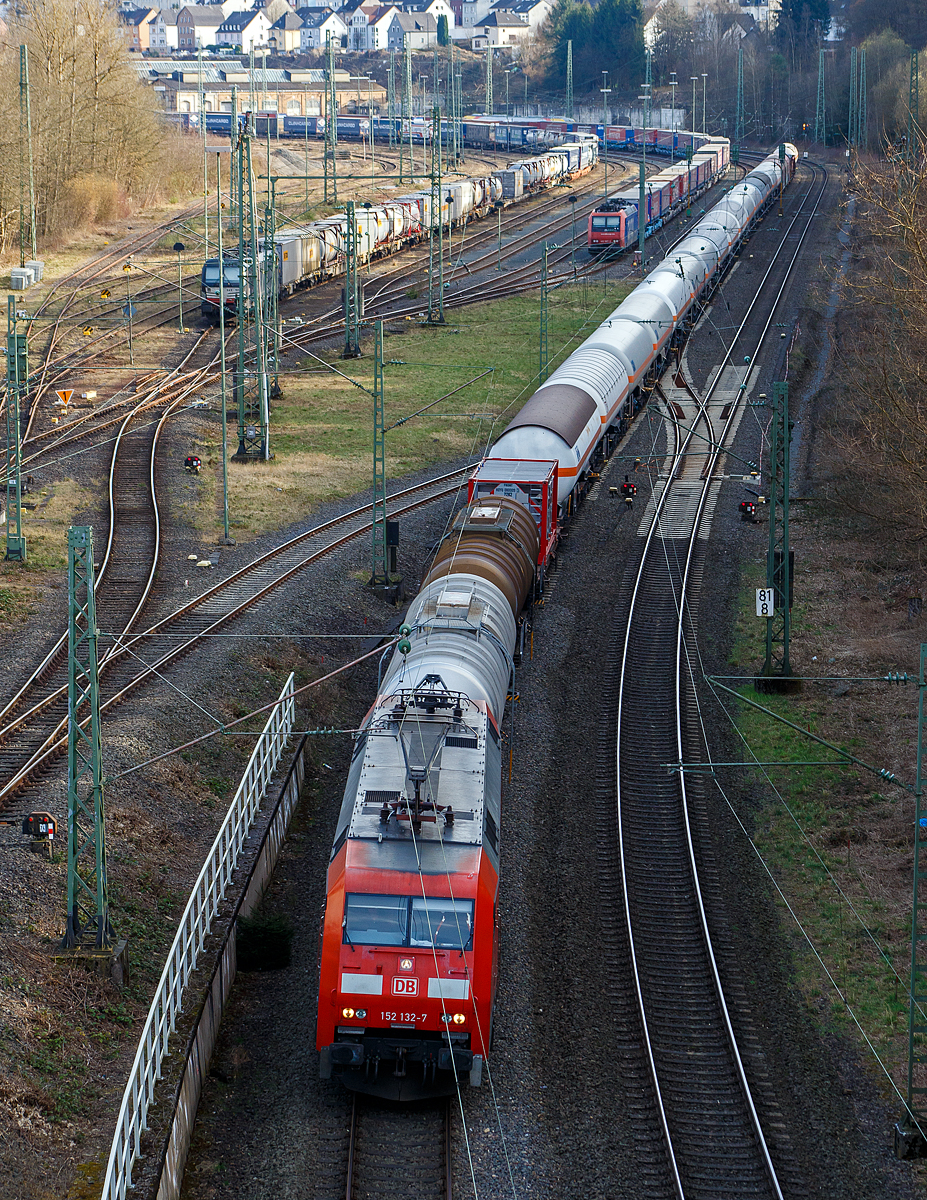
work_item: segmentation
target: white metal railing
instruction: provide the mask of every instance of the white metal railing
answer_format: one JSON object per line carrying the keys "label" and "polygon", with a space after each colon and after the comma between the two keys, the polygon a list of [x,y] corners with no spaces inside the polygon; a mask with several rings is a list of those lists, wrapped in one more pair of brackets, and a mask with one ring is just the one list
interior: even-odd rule
{"label": "white metal railing", "polygon": [[294,677],[291,673],[254,749],[232,803],[195,884],[183,914],[142,1033],[119,1112],[102,1191],[102,1200],[124,1200],[131,1183],[132,1167],[138,1155],[141,1137],[147,1126],[147,1115],[168,1049],[168,1042],[180,1013],[187,980],[194,969],[217,910],[225,894],[265,792],[292,730],[295,711],[293,692]]}

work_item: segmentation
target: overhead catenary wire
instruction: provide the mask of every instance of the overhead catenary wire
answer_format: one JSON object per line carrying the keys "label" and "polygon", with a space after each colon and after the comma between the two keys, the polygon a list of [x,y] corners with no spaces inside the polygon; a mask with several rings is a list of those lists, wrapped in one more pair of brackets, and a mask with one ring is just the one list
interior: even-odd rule
{"label": "overhead catenary wire", "polygon": [[[284,702],[316,687],[377,654],[382,653],[383,648],[379,645],[370,651],[344,664],[313,681],[295,688],[291,691],[273,701],[252,710],[243,716],[160,754],[132,766],[107,778],[108,784],[200,744],[233,729],[244,721],[275,708]],[[393,638],[390,644],[394,645],[399,638]]]}

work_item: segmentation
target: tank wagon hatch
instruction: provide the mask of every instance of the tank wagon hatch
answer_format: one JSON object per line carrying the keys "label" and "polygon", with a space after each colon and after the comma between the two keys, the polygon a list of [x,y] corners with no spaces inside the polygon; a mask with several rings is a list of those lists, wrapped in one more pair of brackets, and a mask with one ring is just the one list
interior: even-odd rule
{"label": "tank wagon hatch", "polygon": [[538,567],[541,578],[555,551],[559,533],[557,496],[558,492],[558,465],[557,461],[537,460],[491,459],[483,462],[469,480],[468,491],[468,505],[492,495],[504,497],[516,501],[528,510],[534,518],[539,538]]}

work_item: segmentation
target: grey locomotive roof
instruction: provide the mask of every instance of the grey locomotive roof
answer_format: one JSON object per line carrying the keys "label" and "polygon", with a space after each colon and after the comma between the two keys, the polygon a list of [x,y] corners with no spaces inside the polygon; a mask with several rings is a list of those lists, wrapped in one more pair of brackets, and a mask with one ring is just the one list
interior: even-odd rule
{"label": "grey locomotive roof", "polygon": [[412,798],[413,788],[408,779],[406,763],[429,767],[422,789],[423,798],[434,800],[438,805],[454,807],[454,823],[447,826],[440,814],[436,822],[424,821],[416,838],[425,843],[477,845],[482,843],[484,778],[486,762],[486,716],[470,707],[463,722],[454,722],[449,714],[436,713],[428,720],[423,713],[413,714],[410,720],[389,719],[390,708],[379,709],[367,731],[364,759],[348,831],[348,837],[413,843],[409,823],[392,816],[384,825],[379,818],[383,804]]}

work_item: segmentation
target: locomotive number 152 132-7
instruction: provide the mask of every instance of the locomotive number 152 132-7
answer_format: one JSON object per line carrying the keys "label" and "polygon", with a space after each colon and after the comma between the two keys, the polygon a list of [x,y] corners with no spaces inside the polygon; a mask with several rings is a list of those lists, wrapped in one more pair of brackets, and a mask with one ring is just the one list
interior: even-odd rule
{"label": "locomotive number 152 132-7", "polygon": [[425,1021],[428,1014],[420,1014],[390,1011],[383,1011],[381,1014],[381,1020],[392,1022],[413,1023],[417,1021]]}

